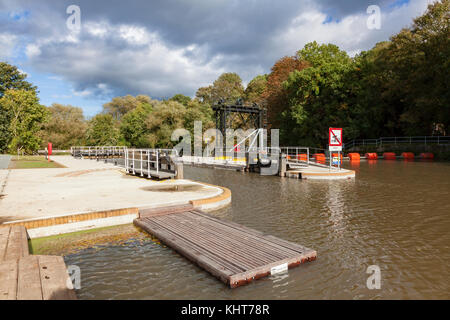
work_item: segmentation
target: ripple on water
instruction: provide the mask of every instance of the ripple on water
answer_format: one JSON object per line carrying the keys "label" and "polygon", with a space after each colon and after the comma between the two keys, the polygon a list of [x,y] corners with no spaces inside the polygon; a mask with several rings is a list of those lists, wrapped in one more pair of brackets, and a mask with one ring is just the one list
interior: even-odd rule
{"label": "ripple on water", "polygon": [[[129,242],[123,245],[111,245],[95,249],[87,249],[65,257],[67,263],[80,266],[82,275],[82,289],[77,292],[81,299],[329,299],[388,299],[427,298],[448,299],[450,290],[448,267],[450,263],[450,224],[448,195],[450,190],[450,168],[449,164],[393,161],[387,162],[379,161],[375,163],[361,162],[357,168],[357,179],[341,181],[309,181],[263,177],[253,174],[185,167],[186,178],[224,186],[232,190],[232,205],[213,213],[218,216],[317,250],[319,259],[291,270],[287,273],[255,281],[249,285],[232,290],[210,275],[170,249],[154,242]],[[381,268],[382,290],[367,290],[367,267],[373,263]]]}

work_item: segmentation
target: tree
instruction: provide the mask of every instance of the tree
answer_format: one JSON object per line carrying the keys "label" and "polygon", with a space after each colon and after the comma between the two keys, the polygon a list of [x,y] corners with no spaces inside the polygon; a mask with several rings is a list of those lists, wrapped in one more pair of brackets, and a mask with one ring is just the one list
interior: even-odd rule
{"label": "tree", "polygon": [[289,108],[288,94],[282,84],[288,79],[289,74],[296,70],[300,71],[308,66],[307,62],[301,61],[296,57],[283,57],[276,62],[272,68],[270,73],[267,77],[266,89],[263,93],[262,98],[265,102],[267,107],[267,113],[268,121],[272,128],[280,129],[282,125],[281,120],[281,113]]}
{"label": "tree", "polygon": [[255,103],[261,106],[262,104],[263,106],[265,98],[264,100],[263,94],[267,87],[267,75],[258,75],[250,81],[246,88],[244,93],[245,101],[245,102],[250,103]]}
{"label": "tree", "polygon": [[86,133],[87,125],[81,108],[68,105],[63,105],[55,103],[47,109],[50,115],[49,120],[44,126],[42,135],[44,144],[47,142],[52,142],[54,148],[61,149],[67,149],[73,146],[80,145],[84,145],[84,140]]}
{"label": "tree", "polygon": [[238,74],[234,73],[223,73],[218,79],[214,81],[213,86],[211,92],[211,98],[213,103],[217,103],[219,100],[223,99],[225,103],[235,103],[238,98],[243,98],[244,94],[244,88],[242,82],[242,80]]}
{"label": "tree", "polygon": [[135,97],[130,95],[125,96],[113,98],[111,101],[103,105],[103,111],[104,113],[112,115],[114,119],[120,121],[123,116],[128,112],[134,109],[140,105],[152,105],[152,99],[145,95],[139,95]]}
{"label": "tree", "polygon": [[150,147],[150,141],[149,136],[150,132],[147,126],[146,122],[153,110],[153,106],[149,105],[140,105],[127,113],[122,119],[120,126],[120,131],[122,135],[126,142],[126,145],[130,147],[145,148]]}
{"label": "tree", "polygon": [[288,80],[283,84],[289,98],[289,109],[283,112],[282,116],[289,125],[283,127],[280,133],[280,139],[284,142],[303,145],[325,145],[327,140],[328,127],[343,127],[346,133],[346,137],[350,138],[358,136],[357,128],[351,125],[353,106],[349,104],[351,101],[348,94],[349,87],[348,74],[352,72],[354,67],[352,59],[343,51],[333,44],[321,45],[314,42],[308,44],[296,54],[300,61],[307,61],[309,67],[300,71],[296,70],[289,74]]}
{"label": "tree", "polygon": [[149,143],[152,148],[170,148],[174,146],[174,144],[171,140],[171,136],[174,130],[181,128],[184,128],[184,117],[186,113],[186,107],[179,103],[178,102],[169,100],[160,103],[155,106],[154,110],[146,120],[146,125],[149,133],[148,136]]}
{"label": "tree", "polygon": [[429,5],[426,13],[415,19],[412,27],[404,29],[399,33],[391,38],[390,46],[384,52],[383,60],[387,61],[386,67],[392,71],[390,79],[393,86],[386,94],[389,99],[394,99],[400,95],[403,105],[399,119],[399,127],[406,135],[426,135],[431,134],[436,124],[441,122],[447,129],[450,121],[450,113],[448,77],[450,70],[450,0],[442,0]]}
{"label": "tree", "polygon": [[191,100],[187,106],[185,115],[184,116],[184,128],[191,132],[193,135],[194,131],[194,121],[202,121],[202,127],[203,131],[204,131],[215,126],[214,120],[214,116],[212,108],[208,104],[202,103],[199,100],[195,99]]}
{"label": "tree", "polygon": [[121,144],[121,138],[117,122],[114,119],[112,115],[108,114],[98,114],[90,120],[86,136],[86,140],[88,145],[95,146],[113,146]]}
{"label": "tree", "polygon": [[[0,62],[0,99],[8,89],[13,89],[31,91],[36,92],[36,87],[30,83],[25,80],[27,75],[19,71],[17,67],[9,64],[5,62]],[[7,110],[0,104],[0,152],[4,152],[8,149],[8,145],[11,141],[11,137],[10,126],[11,116]]]}
{"label": "tree", "polygon": [[[4,153],[7,149],[11,138],[10,129],[10,122],[11,120],[9,112],[0,104],[0,153]],[[1,102],[1,97],[0,100]]]}
{"label": "tree", "polygon": [[175,94],[172,98],[168,99],[170,100],[178,102],[182,104],[187,107],[191,100],[191,98],[182,94]]}
{"label": "tree", "polygon": [[27,75],[19,71],[17,67],[9,64],[5,62],[0,62],[0,99],[8,89],[14,89],[30,91],[36,91],[37,87],[26,81]]}
{"label": "tree", "polygon": [[24,151],[26,153],[31,153],[35,151],[39,148],[42,139],[38,136],[38,132],[42,129],[43,123],[48,119],[48,112],[45,106],[40,105],[38,97],[34,91],[7,89],[0,100],[0,104],[5,111],[9,114],[10,120],[9,129],[11,136],[11,140],[9,143],[9,148],[10,152]]}
{"label": "tree", "polygon": [[205,103],[211,105],[214,103],[212,99],[212,90],[213,86],[211,85],[207,87],[202,87],[198,89],[196,93],[196,97],[200,102]]}

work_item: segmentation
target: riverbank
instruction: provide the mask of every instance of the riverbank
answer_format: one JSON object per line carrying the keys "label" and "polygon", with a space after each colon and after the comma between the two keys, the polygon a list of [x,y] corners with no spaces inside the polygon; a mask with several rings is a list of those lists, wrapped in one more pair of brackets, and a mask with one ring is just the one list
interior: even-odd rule
{"label": "riverbank", "polygon": [[157,181],[127,175],[122,169],[111,164],[89,160],[75,159],[69,156],[54,156],[53,160],[66,168],[0,170],[0,183],[3,187],[3,195],[0,201],[0,223],[11,225],[25,225],[31,238],[40,237],[95,228],[131,223],[137,216],[139,209],[184,204],[195,202],[202,210],[212,210],[229,204],[231,200],[231,193],[225,188],[205,184],[185,179]]}

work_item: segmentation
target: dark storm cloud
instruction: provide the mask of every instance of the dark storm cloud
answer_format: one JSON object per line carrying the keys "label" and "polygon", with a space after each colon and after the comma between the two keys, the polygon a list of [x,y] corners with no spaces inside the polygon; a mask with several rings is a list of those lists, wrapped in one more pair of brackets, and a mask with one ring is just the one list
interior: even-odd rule
{"label": "dark storm cloud", "polygon": [[383,8],[394,3],[400,0],[344,0],[340,1],[332,0],[320,0],[316,2],[318,3],[322,11],[333,17],[335,19],[341,19],[346,16],[352,14],[358,13],[365,12],[368,6],[373,5],[377,5]]}
{"label": "dark storm cloud", "polygon": [[[134,94],[144,93],[157,97],[166,97],[178,92],[193,95],[197,87],[210,83],[222,72],[238,72],[246,82],[259,73],[268,72],[275,61],[283,55],[292,55],[308,41],[334,42],[351,51],[367,49],[377,41],[386,39],[392,32],[393,27],[386,27],[383,31],[369,33],[365,25],[366,8],[370,4],[378,4],[384,7],[395,2],[390,0],[373,1],[289,0],[280,1],[258,0],[157,0],[153,1],[121,0],[104,1],[0,0],[0,33],[17,36],[27,55],[26,63],[38,70],[57,74],[72,83],[80,95]],[[72,36],[66,27],[66,7],[75,3],[81,7],[81,33]],[[352,15],[358,16],[355,21],[337,24],[335,19],[342,20]],[[323,26],[325,20],[330,23]],[[327,15],[332,17],[330,22]]]}

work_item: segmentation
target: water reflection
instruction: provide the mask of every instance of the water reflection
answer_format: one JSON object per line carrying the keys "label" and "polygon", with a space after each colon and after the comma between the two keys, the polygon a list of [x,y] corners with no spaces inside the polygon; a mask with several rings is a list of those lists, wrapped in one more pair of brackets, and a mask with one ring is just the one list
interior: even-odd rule
{"label": "water reflection", "polygon": [[[450,192],[450,165],[446,163],[390,161],[378,160],[344,164],[358,172],[355,180],[323,181],[284,179],[273,177],[262,177],[256,174],[185,167],[186,178],[224,186],[232,190],[232,205],[214,213],[218,216],[317,250],[318,260],[293,269],[285,274],[258,280],[247,286],[232,290],[169,248],[150,242],[143,245],[110,246],[94,252],[88,250],[66,257],[67,263],[79,265],[83,273],[82,288],[77,294],[83,299],[97,298],[172,299],[319,299],[327,298],[348,299],[379,299],[426,298],[449,299],[450,285],[447,268],[450,263],[450,204],[448,196]],[[380,290],[369,290],[366,286],[366,267],[373,264],[381,266],[382,286]]]}

